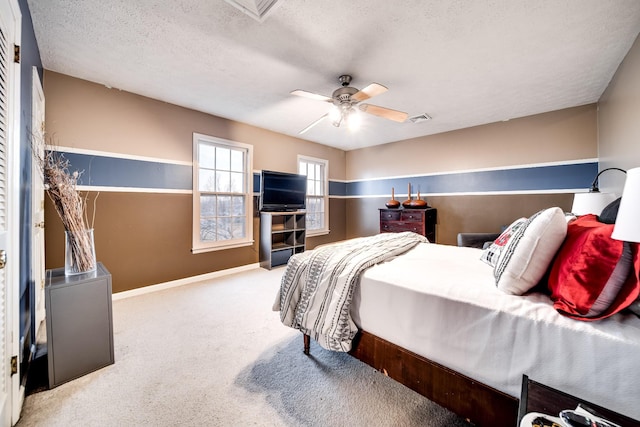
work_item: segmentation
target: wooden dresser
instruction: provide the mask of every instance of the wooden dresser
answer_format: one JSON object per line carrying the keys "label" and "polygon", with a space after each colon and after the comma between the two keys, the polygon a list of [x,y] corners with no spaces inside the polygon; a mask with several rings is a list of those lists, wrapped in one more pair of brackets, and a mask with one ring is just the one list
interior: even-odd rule
{"label": "wooden dresser", "polygon": [[392,209],[380,208],[380,232],[395,232],[412,231],[426,237],[430,242],[435,243],[436,237],[437,209],[433,208],[421,209]]}

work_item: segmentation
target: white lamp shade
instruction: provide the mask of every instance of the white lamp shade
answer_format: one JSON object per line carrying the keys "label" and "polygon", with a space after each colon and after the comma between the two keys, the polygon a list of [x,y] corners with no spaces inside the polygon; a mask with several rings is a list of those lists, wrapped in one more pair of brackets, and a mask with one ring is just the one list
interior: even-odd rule
{"label": "white lamp shade", "polygon": [[611,237],[618,240],[633,242],[640,242],[640,168],[634,168],[627,171],[627,176],[613,233]]}
{"label": "white lamp shade", "polygon": [[582,215],[591,214],[600,215],[603,209],[617,198],[617,194],[613,193],[589,192],[587,193],[578,193],[574,194],[574,200],[571,211],[574,215]]}

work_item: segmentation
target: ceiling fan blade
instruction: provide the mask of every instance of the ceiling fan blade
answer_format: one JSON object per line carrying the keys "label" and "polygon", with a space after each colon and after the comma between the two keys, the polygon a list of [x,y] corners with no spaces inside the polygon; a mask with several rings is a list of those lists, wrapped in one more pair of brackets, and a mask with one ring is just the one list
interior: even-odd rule
{"label": "ceiling fan blade", "polygon": [[299,132],[299,134],[303,134],[319,123],[326,118],[329,114],[325,114],[315,121],[309,125]]}
{"label": "ceiling fan blade", "polygon": [[358,102],[362,101],[386,92],[388,88],[384,86],[377,83],[372,83],[366,87],[358,92],[351,96],[351,100]]}
{"label": "ceiling fan blade", "polygon": [[304,97],[316,100],[327,102],[333,102],[333,99],[329,97],[323,95],[317,94],[302,90],[295,90],[291,92],[289,92],[293,95]]}
{"label": "ceiling fan blade", "polygon": [[359,109],[364,112],[401,123],[407,119],[408,115],[407,113],[391,109],[370,104],[360,104]]}

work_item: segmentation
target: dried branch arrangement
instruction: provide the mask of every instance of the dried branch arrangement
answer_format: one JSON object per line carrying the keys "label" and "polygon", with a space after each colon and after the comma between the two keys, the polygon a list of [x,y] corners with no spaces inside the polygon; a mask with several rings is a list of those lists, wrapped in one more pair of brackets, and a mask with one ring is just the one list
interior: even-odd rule
{"label": "dried branch arrangement", "polygon": [[67,251],[71,253],[66,258],[65,272],[72,274],[93,271],[96,267],[95,249],[93,239],[93,225],[95,218],[95,205],[97,194],[93,201],[93,214],[90,222],[88,219],[86,210],[87,196],[83,198],[77,188],[77,182],[82,172],[69,173],[69,161],[61,154],[53,150],[33,150],[34,154],[42,173],[45,189],[62,221],[66,234]]}

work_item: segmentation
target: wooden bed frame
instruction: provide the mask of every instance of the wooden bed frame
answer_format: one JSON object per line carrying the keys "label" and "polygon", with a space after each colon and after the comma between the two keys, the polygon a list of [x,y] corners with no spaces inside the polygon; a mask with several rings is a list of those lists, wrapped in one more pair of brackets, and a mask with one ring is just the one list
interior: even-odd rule
{"label": "wooden bed frame", "polygon": [[[519,399],[506,394],[445,367],[367,332],[361,330],[354,340],[352,348],[349,354],[436,403],[463,417],[474,425],[492,427],[517,427]],[[309,355],[310,339],[309,335],[304,335],[304,353]]]}

